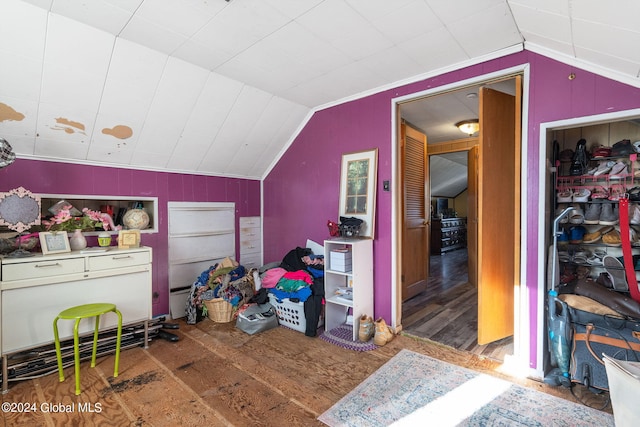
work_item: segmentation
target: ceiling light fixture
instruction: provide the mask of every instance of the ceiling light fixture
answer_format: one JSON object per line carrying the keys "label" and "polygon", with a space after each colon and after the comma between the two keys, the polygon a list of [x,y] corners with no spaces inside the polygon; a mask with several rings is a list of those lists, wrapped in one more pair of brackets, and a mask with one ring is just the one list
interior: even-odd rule
{"label": "ceiling light fixture", "polygon": [[462,132],[470,136],[478,132],[480,127],[478,119],[472,119],[468,120],[460,121],[454,125]]}

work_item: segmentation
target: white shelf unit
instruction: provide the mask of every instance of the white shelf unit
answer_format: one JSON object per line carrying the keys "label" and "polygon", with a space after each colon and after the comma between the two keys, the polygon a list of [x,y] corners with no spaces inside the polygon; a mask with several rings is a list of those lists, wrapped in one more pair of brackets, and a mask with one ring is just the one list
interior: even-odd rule
{"label": "white shelf unit", "polygon": [[170,300],[171,318],[176,319],[185,316],[185,310],[187,299],[191,286],[202,272],[228,257],[235,259],[235,202],[168,202],[168,232]]}
{"label": "white shelf unit", "polygon": [[[365,315],[373,316],[374,303],[373,292],[373,239],[365,238],[352,239],[344,238],[324,240],[325,278],[325,330],[330,330],[345,323],[351,309],[353,316],[353,341],[357,340],[360,316]],[[351,253],[351,271],[341,271],[341,265],[331,265],[331,251],[346,250]],[[352,287],[353,300],[348,300],[336,295],[336,290],[340,287]]]}

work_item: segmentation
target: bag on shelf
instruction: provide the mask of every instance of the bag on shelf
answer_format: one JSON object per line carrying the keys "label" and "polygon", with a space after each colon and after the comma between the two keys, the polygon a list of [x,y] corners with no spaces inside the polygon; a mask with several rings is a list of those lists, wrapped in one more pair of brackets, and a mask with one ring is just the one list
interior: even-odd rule
{"label": "bag on shelf", "polygon": [[577,144],[573,157],[570,170],[570,175],[575,176],[583,175],[586,173],[588,166],[588,155],[586,149],[586,139],[580,139]]}
{"label": "bag on shelf", "polygon": [[620,156],[626,156],[636,152],[635,147],[631,143],[630,139],[624,139],[615,143],[612,147],[611,152],[611,156],[615,157]]}

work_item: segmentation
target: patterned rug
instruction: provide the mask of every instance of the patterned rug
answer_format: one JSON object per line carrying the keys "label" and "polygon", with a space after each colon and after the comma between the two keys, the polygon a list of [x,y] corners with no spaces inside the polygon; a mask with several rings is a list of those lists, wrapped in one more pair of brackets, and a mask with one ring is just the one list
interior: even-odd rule
{"label": "patterned rug", "polygon": [[614,420],[612,415],[550,395],[520,386],[488,375],[482,374],[407,350],[402,350],[317,419],[331,427],[346,426],[411,426],[420,425],[453,426],[614,426]]}
{"label": "patterned rug", "polygon": [[334,344],[344,348],[356,351],[369,351],[378,348],[373,342],[373,338],[367,342],[353,341],[353,326],[344,324],[329,331],[324,332],[318,337],[332,344]]}

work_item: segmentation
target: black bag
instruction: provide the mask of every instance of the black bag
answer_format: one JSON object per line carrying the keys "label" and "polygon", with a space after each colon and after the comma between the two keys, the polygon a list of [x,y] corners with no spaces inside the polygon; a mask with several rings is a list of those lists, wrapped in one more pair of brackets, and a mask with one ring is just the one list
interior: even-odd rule
{"label": "black bag", "polygon": [[277,327],[279,323],[277,317],[275,308],[269,303],[257,304],[251,305],[238,314],[236,325],[237,328],[251,335]]}
{"label": "black bag", "polygon": [[575,176],[580,175],[584,175],[588,167],[588,161],[586,149],[586,139],[580,139],[577,144],[572,161],[570,171],[570,175]]}
{"label": "black bag", "polygon": [[344,217],[340,216],[339,232],[342,237],[358,237],[360,233],[362,225],[365,222],[361,219],[353,217]]}
{"label": "black bag", "polygon": [[[573,345],[571,357],[570,372],[572,382],[578,383],[601,390],[609,390],[608,380],[604,363],[602,359],[603,354],[615,359],[630,361],[640,361],[640,323],[623,319],[619,319],[598,315],[592,315],[597,322],[584,324],[573,322]],[[589,315],[582,311],[583,319]]]}

